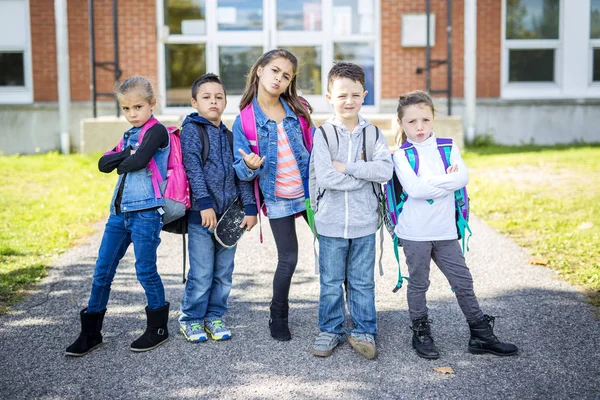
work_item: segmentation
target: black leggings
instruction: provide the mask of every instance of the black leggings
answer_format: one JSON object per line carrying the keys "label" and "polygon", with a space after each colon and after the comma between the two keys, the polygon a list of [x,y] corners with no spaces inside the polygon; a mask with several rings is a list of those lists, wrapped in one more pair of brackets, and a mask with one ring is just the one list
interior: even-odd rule
{"label": "black leggings", "polygon": [[[298,257],[298,243],[295,222],[295,215],[291,215],[286,217],[274,219],[269,219],[270,226],[275,240],[278,257],[278,262],[273,281],[273,302],[284,303],[288,304],[291,280],[296,268]],[[307,219],[305,211],[302,214],[305,220]]]}

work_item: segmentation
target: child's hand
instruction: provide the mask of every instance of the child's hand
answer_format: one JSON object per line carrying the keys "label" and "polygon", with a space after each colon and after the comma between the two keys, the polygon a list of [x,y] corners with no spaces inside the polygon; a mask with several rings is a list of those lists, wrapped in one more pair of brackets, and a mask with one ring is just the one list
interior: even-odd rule
{"label": "child's hand", "polygon": [[341,162],[335,161],[333,161],[332,164],[335,169],[339,172],[345,174],[345,172],[346,164]]}
{"label": "child's hand", "polygon": [[246,227],[246,230],[249,232],[257,223],[257,216],[248,216],[246,215],[243,220],[241,224],[240,223],[240,228],[242,228]]}
{"label": "child's hand", "polygon": [[454,164],[456,165],[452,165],[447,168],[447,173],[449,174],[454,172],[458,172],[458,164]]}
{"label": "child's hand", "polygon": [[216,227],[217,222],[216,215],[214,209],[210,208],[200,211],[200,212],[202,220],[202,226],[209,229],[210,230],[214,230]]}
{"label": "child's hand", "polygon": [[250,154],[246,154],[242,149],[238,149],[239,152],[242,156],[246,165],[251,169],[254,170],[258,169],[263,163],[265,159],[265,155],[261,158],[256,154],[252,152]]}
{"label": "child's hand", "polygon": [[130,155],[132,155],[136,153],[136,150],[132,149],[130,151]]}

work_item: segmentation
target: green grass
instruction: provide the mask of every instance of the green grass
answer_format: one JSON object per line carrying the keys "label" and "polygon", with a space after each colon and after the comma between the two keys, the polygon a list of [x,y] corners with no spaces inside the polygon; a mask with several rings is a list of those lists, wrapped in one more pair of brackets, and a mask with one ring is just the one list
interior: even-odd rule
{"label": "green grass", "polygon": [[3,207],[0,211],[0,314],[5,311],[7,306],[17,301],[27,288],[41,277],[45,276],[49,267],[56,257],[92,230],[91,224],[107,214],[113,186],[116,181],[116,174],[101,174],[97,168],[98,155],[74,155],[64,156],[53,153],[43,155],[25,156],[0,156],[0,168],[3,178],[0,182],[0,203]]}
{"label": "green grass", "polygon": [[600,146],[579,146],[545,147],[509,147],[493,146],[467,150],[465,157],[471,176],[469,191],[472,212],[528,250],[531,255],[559,273],[561,277],[583,288],[593,304],[600,307],[600,204]]}

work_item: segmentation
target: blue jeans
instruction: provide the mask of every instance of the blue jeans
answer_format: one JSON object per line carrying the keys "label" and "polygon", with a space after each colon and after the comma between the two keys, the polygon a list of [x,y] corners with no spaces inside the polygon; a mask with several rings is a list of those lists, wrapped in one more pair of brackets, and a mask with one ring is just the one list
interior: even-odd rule
{"label": "blue jeans", "polygon": [[190,263],[190,267],[181,304],[181,315],[178,321],[188,323],[200,323],[205,319],[221,318],[227,311],[227,302],[231,290],[236,246],[229,248],[225,248],[216,241],[213,234],[200,224],[194,223],[188,223],[188,232],[189,238],[188,247]]}
{"label": "blue jeans", "polygon": [[377,325],[375,304],[374,279],[375,255],[375,233],[361,238],[348,239],[319,236],[319,260],[320,280],[319,327],[322,332],[341,334],[345,333],[343,326],[345,315],[344,293],[341,285],[345,285],[349,313],[354,323],[351,333],[363,333],[377,335]]}
{"label": "blue jeans", "polygon": [[160,234],[162,227],[162,219],[157,209],[121,213],[117,215],[111,214],[107,222],[99,251],[94,274],[92,288],[87,313],[99,312],[106,309],[112,284],[118,264],[125,254],[130,244],[133,243],[134,247],[136,276],[145,291],[149,309],[156,309],[162,307],[166,304],[163,284],[157,270],[156,262],[157,258],[157,249],[161,241]]}

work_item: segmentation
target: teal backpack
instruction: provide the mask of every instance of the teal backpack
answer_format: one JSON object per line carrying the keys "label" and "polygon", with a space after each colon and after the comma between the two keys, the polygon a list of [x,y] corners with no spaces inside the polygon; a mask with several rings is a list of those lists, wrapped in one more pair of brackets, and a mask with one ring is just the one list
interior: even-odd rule
{"label": "teal backpack", "polygon": [[[408,194],[403,189],[395,173],[390,180],[383,186],[384,216],[384,222],[388,231],[392,237],[394,248],[394,252],[398,267],[398,281],[392,292],[397,292],[402,286],[403,280],[408,280],[408,277],[402,276],[400,266],[399,252],[400,242],[394,231],[400,214],[408,198]],[[468,224],[469,216],[469,196],[468,198],[466,187],[454,191],[455,203],[455,213],[458,238],[462,240],[462,249],[463,253],[469,250],[466,235],[468,231],[468,238],[473,234]],[[446,171],[451,164],[450,157],[453,143],[451,138],[436,138],[437,146]],[[398,149],[403,151],[415,173],[418,174],[419,168],[419,158],[417,150],[411,143],[406,142]],[[428,200],[431,204],[434,200]]]}

